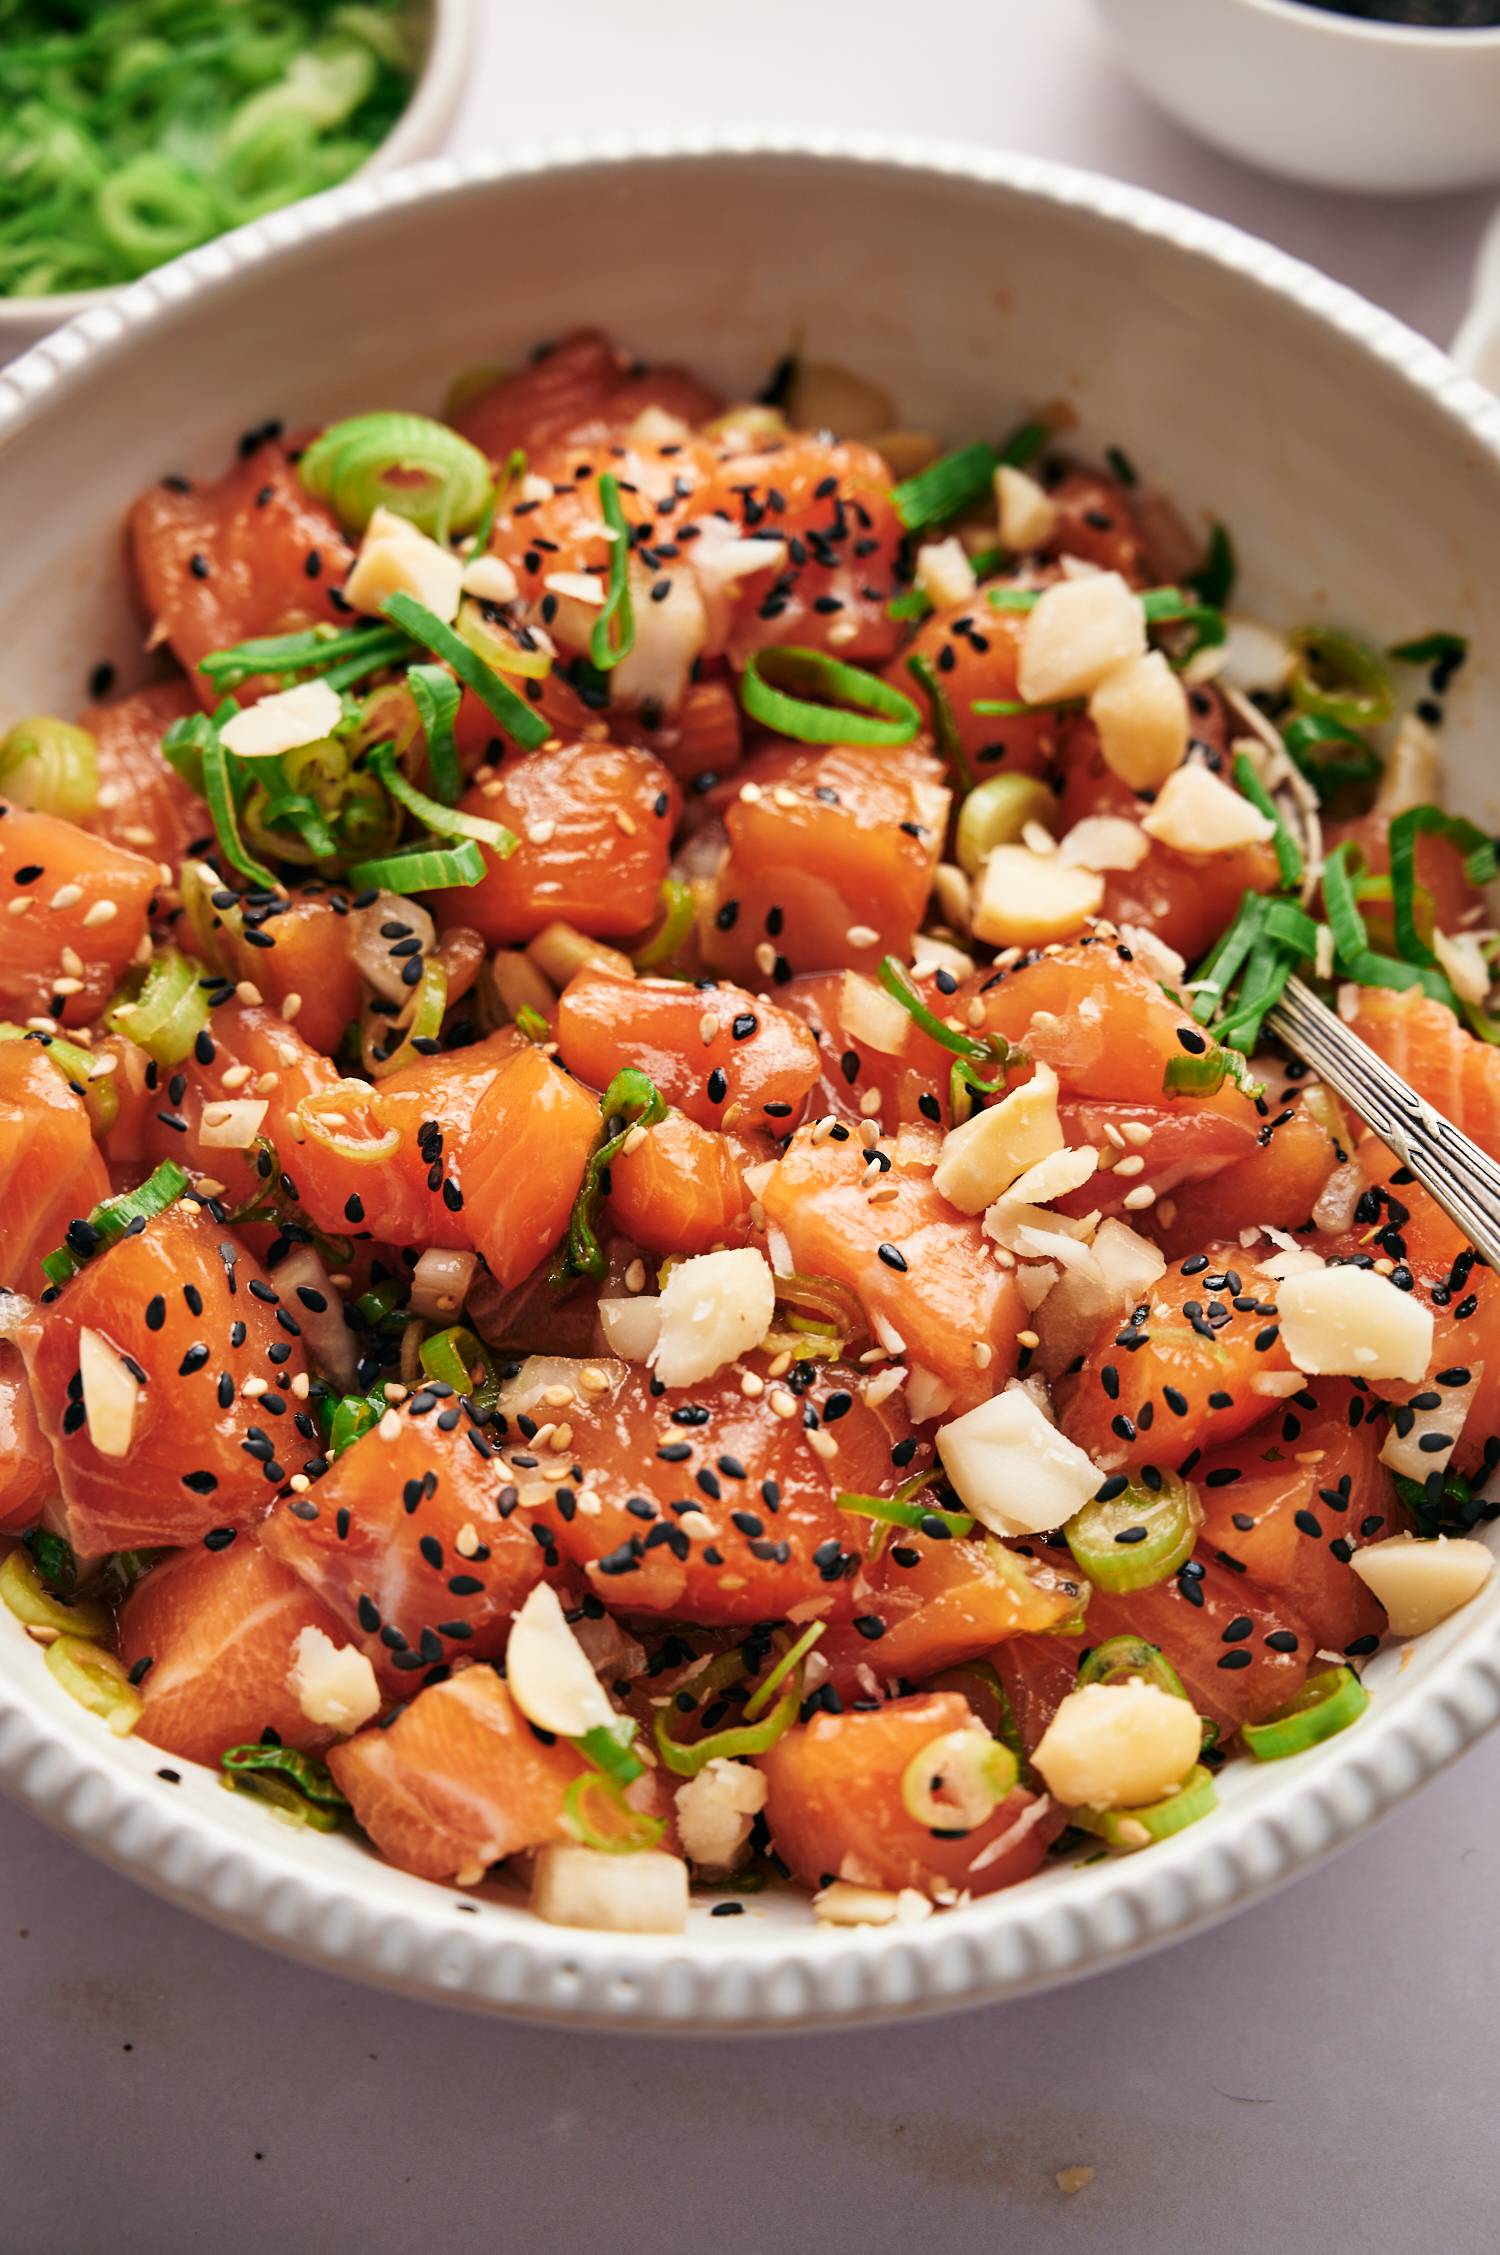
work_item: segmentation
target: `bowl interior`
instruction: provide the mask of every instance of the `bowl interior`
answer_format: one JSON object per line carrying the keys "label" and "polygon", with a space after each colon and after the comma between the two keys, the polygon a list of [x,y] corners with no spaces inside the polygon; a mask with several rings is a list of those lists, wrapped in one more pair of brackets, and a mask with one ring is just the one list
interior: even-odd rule
{"label": "bowl interior", "polygon": [[[1386,641],[1448,627],[1470,636],[1477,657],[1455,686],[1445,740],[1456,802],[1492,824],[1500,813],[1500,780],[1487,750],[1500,727],[1500,581],[1489,566],[1500,496],[1499,416],[1434,353],[1285,260],[1278,293],[1248,276],[1275,256],[1137,196],[1051,174],[982,179],[954,169],[782,152],[585,161],[483,181],[436,172],[384,190],[358,185],[155,277],[0,377],[0,509],[26,536],[0,545],[0,716],[77,708],[101,659],[137,679],[147,663],[121,570],[120,517],[140,487],[168,472],[213,472],[243,429],[375,405],[435,407],[454,372],[506,360],[579,322],[600,323],[648,357],[683,356],[743,396],[792,342],[884,384],[906,421],[956,438],[1003,431],[1036,403],[1067,397],[1085,450],[1118,446],[1197,523],[1223,518],[1243,560],[1242,606],[1273,620],[1336,619]],[[1350,1737],[1303,1762],[1230,1765],[1218,1818],[1133,1864],[1057,1870],[1012,1893],[900,1936],[815,1934],[803,1903],[763,1900],[732,1921],[697,1910],[686,1944],[558,1932],[534,1923],[495,1887],[471,1899],[404,1878],[346,1839],[283,1831],[262,1809],[140,1743],[116,1744],[59,1693],[15,1621],[0,1615],[0,1761],[35,1803],[147,1877],[304,1950],[473,2002],[604,2019],[835,2017],[1044,1982],[1078,1962],[1200,1917],[1329,1845],[1491,1719],[1472,1662],[1500,1647],[1500,1584],[1416,1649],[1374,1663],[1375,1708]],[[5,434],[6,410],[35,393],[31,409]],[[1212,257],[1173,236],[1210,238]]]}

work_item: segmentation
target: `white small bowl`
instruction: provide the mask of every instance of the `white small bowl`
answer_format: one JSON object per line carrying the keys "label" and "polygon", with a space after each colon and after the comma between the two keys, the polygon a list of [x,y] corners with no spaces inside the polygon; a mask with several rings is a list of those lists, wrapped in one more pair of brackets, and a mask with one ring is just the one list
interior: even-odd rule
{"label": "white small bowl", "polygon": [[[1141,190],[1035,160],[882,138],[744,132],[433,162],[289,207],[143,278],[0,372],[0,522],[26,532],[0,544],[0,715],[78,708],[95,662],[140,667],[142,627],[121,568],[119,522],[136,493],[166,472],[213,470],[242,431],[278,414],[302,422],[379,405],[435,408],[451,375],[593,320],[652,358],[690,360],[731,397],[753,386],[795,338],[891,392],[905,421],[955,440],[1004,429],[1041,399],[1069,398],[1086,455],[1117,443],[1200,524],[1220,514],[1240,548],[1246,612],[1280,621],[1336,616],[1384,643],[1441,626],[1468,635],[1476,655],[1449,695],[1444,744],[1455,806],[1495,827],[1500,795],[1500,580],[1492,569],[1500,507],[1500,405],[1400,322],[1270,246]],[[0,1786],[119,1869],[230,1928],[353,1977],[503,2015],[690,2031],[829,2025],[950,2008],[1042,1988],[1210,1923],[1354,1837],[1500,1717],[1500,1574],[1469,1606],[1419,1642],[1370,1663],[1371,1709],[1353,1730],[1293,1761],[1226,1765],[1219,1811],[1144,1855],[1047,1868],[1032,1881],[919,1925],[856,1932],[816,1929],[805,1898],[778,1890],[722,1920],[700,1899],[680,1937],[566,1931],[539,1923],[503,1884],[452,1890],[402,1874],[353,1837],[293,1831],[204,1769],[110,1734],[67,1696],[16,1619],[0,1608]]]}
{"label": "white small bowl", "polygon": [[1302,0],[1094,0],[1122,65],[1142,91],[1191,131],[1253,165],[1319,186],[1385,194],[1448,190],[1500,179],[1500,28],[1462,31],[1399,26],[1335,13]]}
{"label": "white small bowl", "polygon": [[[359,169],[356,177],[365,178],[441,153],[463,93],[476,29],[475,0],[413,0],[411,16],[426,42],[407,103],[388,135]],[[116,292],[111,288],[37,296],[0,296],[0,365],[62,324],[107,302]]]}

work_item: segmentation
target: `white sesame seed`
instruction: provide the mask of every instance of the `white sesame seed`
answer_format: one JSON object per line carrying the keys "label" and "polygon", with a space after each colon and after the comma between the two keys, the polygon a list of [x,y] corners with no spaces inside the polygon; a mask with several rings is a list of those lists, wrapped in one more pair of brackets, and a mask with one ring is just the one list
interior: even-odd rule
{"label": "white sesame seed", "polygon": [[280,1006],[281,1017],[288,1022],[293,1021],[301,1010],[303,1005],[303,998],[299,992],[292,992],[285,997]]}
{"label": "white sesame seed", "polygon": [[777,957],[775,947],[768,941],[759,942],[754,951],[754,962],[764,976],[769,977],[774,973]]}
{"label": "white sesame seed", "polygon": [[1113,1170],[1118,1177],[1129,1177],[1138,1175],[1144,1172],[1146,1161],[1144,1156],[1138,1152],[1121,1158],[1116,1163]]}
{"label": "white sesame seed", "polygon": [[96,929],[113,921],[119,913],[117,901],[107,899],[100,899],[92,904],[84,916],[83,923],[85,928]]}
{"label": "white sesame seed", "polygon": [[252,1007],[261,1005],[263,998],[259,988],[250,980],[240,980],[235,987],[235,997],[241,1004]]}
{"label": "white sesame seed", "polygon": [[66,883],[56,889],[50,898],[49,905],[53,910],[61,910],[75,905],[83,896],[83,889],[78,883]]}
{"label": "white sesame seed", "polygon": [[1126,1194],[1123,1204],[1126,1209],[1137,1211],[1146,1209],[1155,1203],[1157,1193],[1150,1185],[1140,1184]]}
{"label": "white sesame seed", "polygon": [[700,1038],[705,1046],[711,1045],[719,1034],[720,1026],[717,1016],[712,1011],[705,1011],[699,1021]]}
{"label": "white sesame seed", "polygon": [[84,971],[83,961],[76,950],[66,944],[61,951],[60,958],[63,970],[71,978],[81,978]]}
{"label": "white sesame seed", "polygon": [[768,1397],[769,1407],[778,1418],[789,1420],[797,1415],[797,1404],[795,1398],[785,1388],[777,1387],[772,1389]]}
{"label": "white sesame seed", "polygon": [[821,1459],[831,1461],[838,1453],[838,1444],[833,1435],[822,1429],[809,1429],[806,1435],[808,1444]]}
{"label": "white sesame seed", "polygon": [[879,943],[880,934],[875,928],[865,924],[857,924],[848,928],[846,936],[849,945],[856,949],[865,949],[873,947]]}
{"label": "white sesame seed", "polygon": [[1033,1350],[1040,1344],[1039,1335],[1033,1329],[1027,1329],[1017,1332],[1017,1338],[1018,1344],[1025,1349]]}
{"label": "white sesame seed", "polygon": [[556,825],[555,820],[549,818],[530,823],[525,830],[528,841],[534,845],[541,846],[549,842],[555,833]]}
{"label": "white sesame seed", "polygon": [[1149,1125],[1143,1121],[1133,1120],[1124,1123],[1121,1132],[1127,1142],[1138,1147],[1142,1146],[1149,1142],[1152,1131]]}
{"label": "white sesame seed", "polygon": [[631,1262],[627,1269],[623,1280],[627,1291],[634,1294],[643,1291],[646,1280],[646,1270],[643,1262],[638,1258]]}

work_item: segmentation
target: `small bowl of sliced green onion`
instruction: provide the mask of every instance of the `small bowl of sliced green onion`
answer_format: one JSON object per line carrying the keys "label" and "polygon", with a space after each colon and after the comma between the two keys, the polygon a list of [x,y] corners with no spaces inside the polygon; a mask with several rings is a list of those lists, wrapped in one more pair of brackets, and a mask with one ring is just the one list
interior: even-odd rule
{"label": "small bowl of sliced green onion", "polygon": [[245,223],[364,171],[382,171],[438,153],[462,94],[473,27],[472,0],[5,0],[0,10],[0,361],[165,262]]}

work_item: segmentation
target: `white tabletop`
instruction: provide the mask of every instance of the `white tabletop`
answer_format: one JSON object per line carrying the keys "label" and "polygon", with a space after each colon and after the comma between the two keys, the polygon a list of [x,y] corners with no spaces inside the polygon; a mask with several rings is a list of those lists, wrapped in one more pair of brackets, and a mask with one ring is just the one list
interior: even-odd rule
{"label": "white tabletop", "polygon": [[[1500,1954],[1491,1932],[1500,1868],[1500,1740],[1493,1739],[1360,1846],[1217,1932],[1070,1991],[936,2023],[827,2038],[717,2045],[542,2033],[409,2004],[297,1968],[152,1899],[3,1805],[0,1809],[0,2247],[6,2255],[298,2255],[475,2245],[502,2255],[579,2255],[638,2246],[657,2255],[1013,2251],[1018,2255],[1247,2255],[1250,2250],[1442,2248],[1444,2255],[1493,2255],[1500,2233],[1492,2156],[1500,2083]],[[1274,238],[1446,340],[1460,316],[1486,196],[1386,203],[1317,195],[1259,177],[1197,145],[1146,107],[1115,73],[1083,0],[949,0],[929,14],[905,1],[770,0],[731,9],[718,0],[580,0],[528,10],[477,0],[490,19],[457,142],[758,119],[901,129],[1052,154],[1144,183]],[[1053,2175],[1075,2163],[1094,2167],[1094,2183],[1065,2198]]]}

